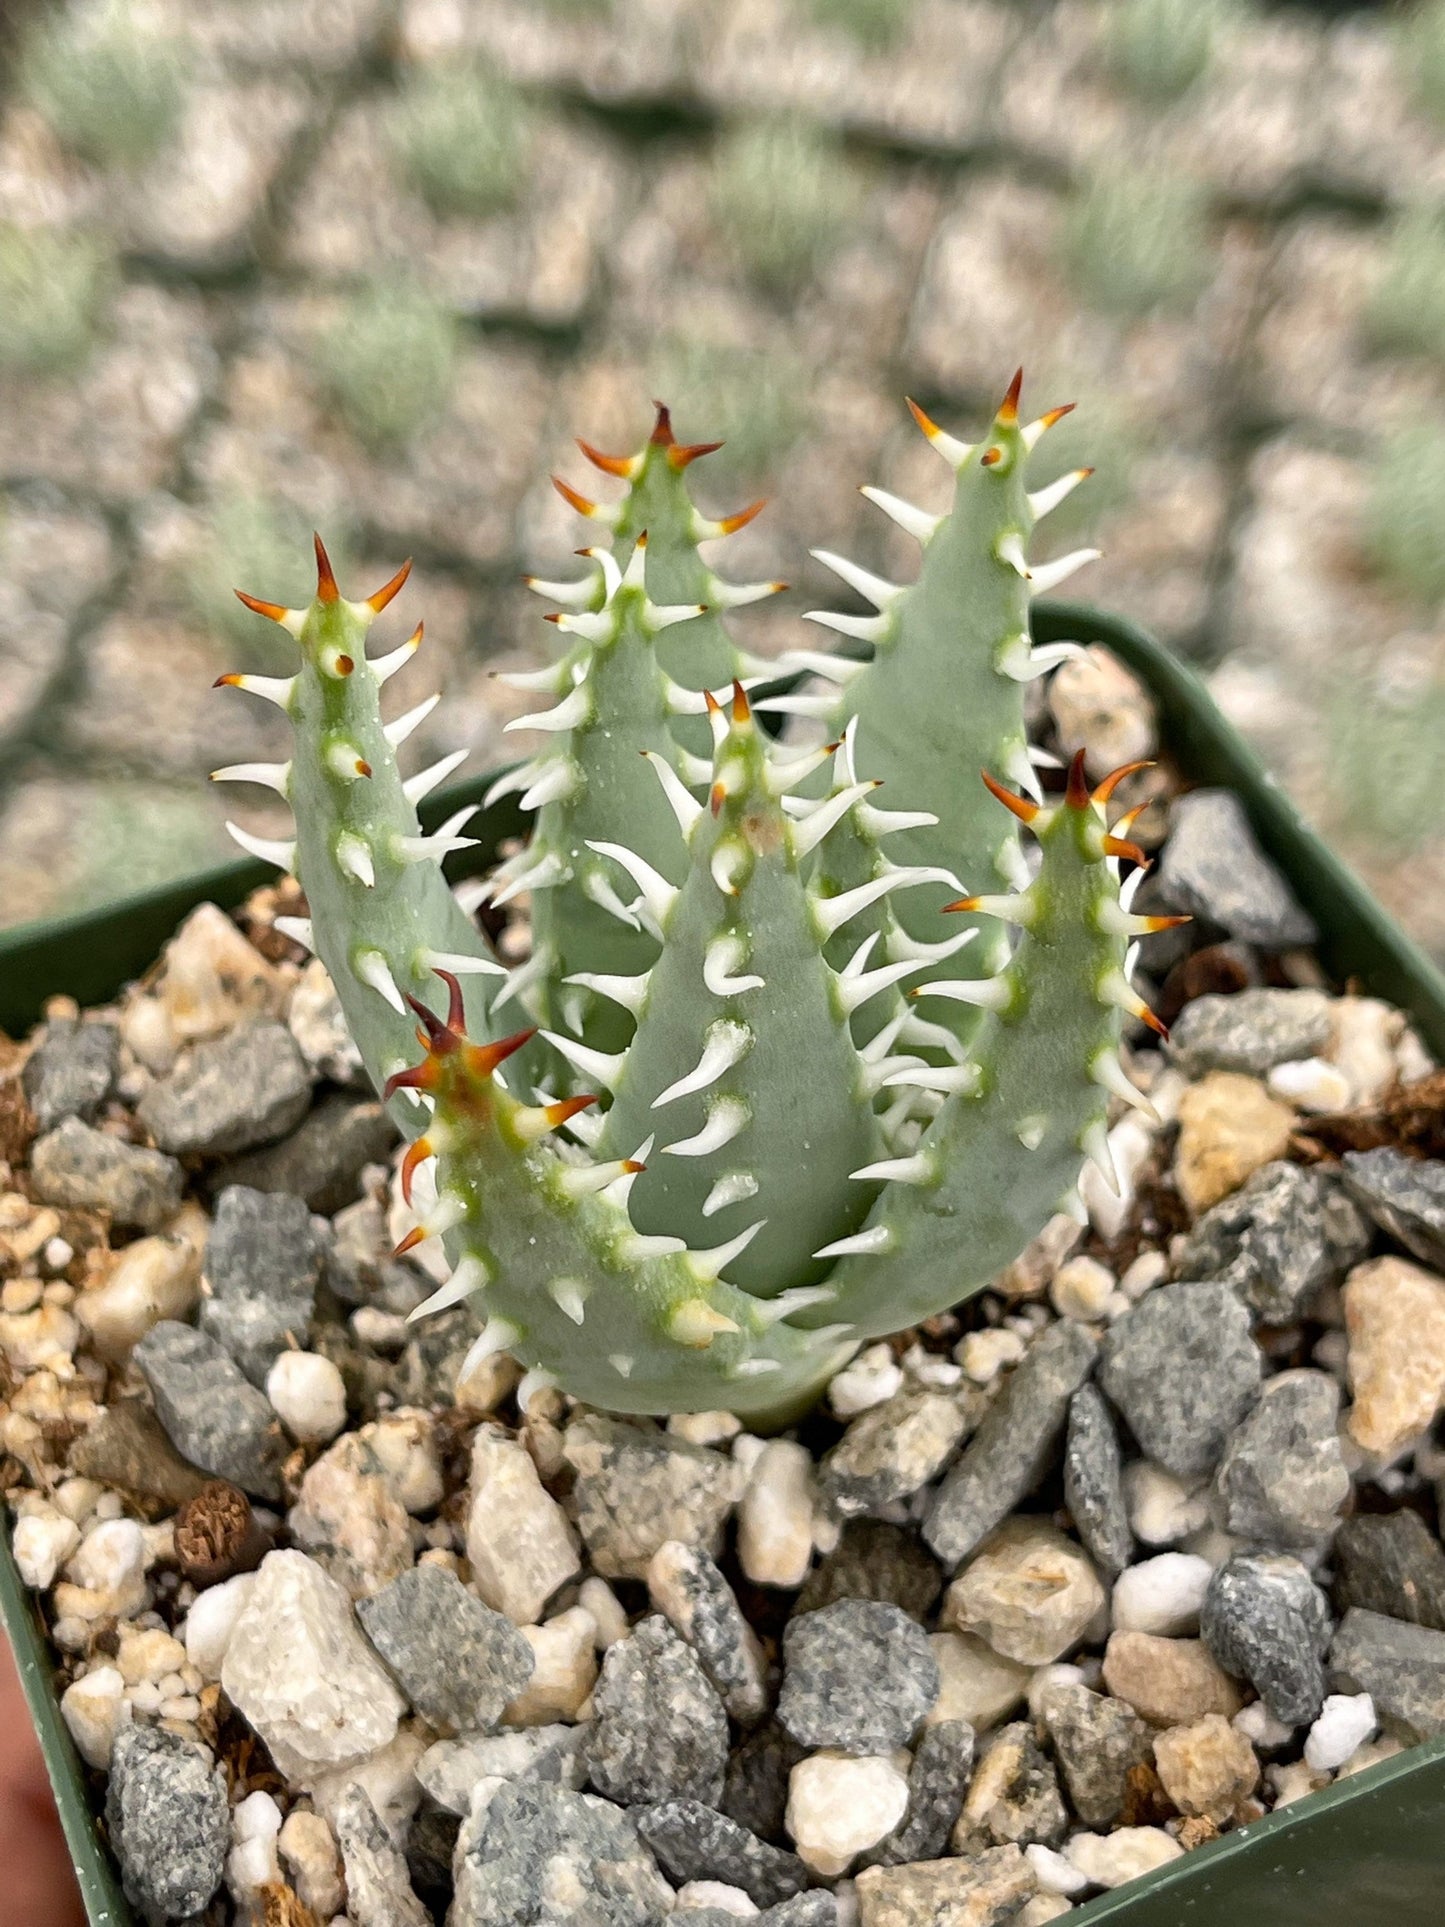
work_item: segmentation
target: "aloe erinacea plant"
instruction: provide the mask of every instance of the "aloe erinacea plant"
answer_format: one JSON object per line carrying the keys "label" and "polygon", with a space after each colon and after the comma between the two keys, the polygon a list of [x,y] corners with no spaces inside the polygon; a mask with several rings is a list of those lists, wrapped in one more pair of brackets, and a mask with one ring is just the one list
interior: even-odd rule
{"label": "aloe erinacea plant", "polygon": [[[906,1327],[978,1291],[1056,1211],[1077,1211],[1082,1160],[1106,1166],[1109,1097],[1145,1105],[1120,1065],[1122,1015],[1150,1016],[1128,980],[1128,942],[1169,920],[1132,915],[1119,864],[1143,859],[1105,815],[1121,771],[1090,792],[1077,759],[1061,793],[1045,804],[1025,737],[1022,689],[1073,645],[1032,646],[1028,602],[1093,556],[1086,550],[1037,567],[1027,557],[1033,527],[1088,471],[1028,493],[1028,452],[1065,409],[1021,422],[1016,377],[984,437],[971,447],[912,410],[955,478],[951,509],[936,517],[874,488],[864,492],[921,545],[917,580],[901,588],[825,551],[819,557],[877,612],[812,616],[864,652],[752,660],[731,641],[724,616],[782,585],[728,585],[701,553],[756,511],[710,521],[690,501],[687,470],[709,447],[676,443],[666,409],[637,455],[583,454],[626,488],[609,507],[558,484],[570,504],[606,533],[577,583],[534,582],[567,646],[552,667],[510,679],[551,704],[509,726],[543,732],[548,747],[494,785],[536,813],[530,843],[483,881],[451,890],[438,861],[464,842],[461,818],[423,836],[416,807],[460,757],[402,779],[396,750],[438,699],[384,723],[380,692],[422,639],[368,659],[365,635],[407,573],[360,602],[342,597],[319,539],[317,596],[305,610],[242,599],[290,631],[302,658],[293,677],[222,679],[281,705],[296,732],[292,761],[216,773],[277,788],[295,807],[295,843],[237,840],[300,878],[311,916],[287,925],[325,961],[367,1065],[410,1138],[402,1175],[423,1219],[405,1243],[441,1237],[453,1271],[429,1307],[475,1298],[486,1319],[481,1348],[511,1351],[527,1368],[520,1397],[551,1383],[601,1408],[648,1413],[723,1408],[766,1418],[800,1408],[861,1341]],[[500,963],[470,913],[528,901],[532,952],[517,968]],[[775,742],[759,713],[821,720],[822,743]],[[747,695],[781,668],[813,679],[800,694]]]}

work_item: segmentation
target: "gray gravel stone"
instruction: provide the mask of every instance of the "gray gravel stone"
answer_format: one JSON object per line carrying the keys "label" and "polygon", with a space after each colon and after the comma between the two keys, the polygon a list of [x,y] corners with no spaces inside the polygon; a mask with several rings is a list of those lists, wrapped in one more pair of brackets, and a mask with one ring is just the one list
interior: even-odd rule
{"label": "gray gravel stone", "polygon": [[385,1108],[376,1100],[360,1100],[342,1093],[329,1093],[304,1118],[299,1127],[280,1141],[231,1160],[215,1174],[218,1184],[244,1184],[259,1191],[288,1193],[304,1200],[312,1211],[330,1216],[356,1200],[365,1166],[386,1161],[399,1135]]}
{"label": "gray gravel stone", "polygon": [[937,1663],[925,1632],[898,1607],[875,1602],[844,1600],[817,1612],[793,1617],[784,1634],[784,1679],[778,1705],[778,1718],[795,1739],[809,1748],[835,1748],[854,1755],[886,1754],[907,1743],[937,1699],[941,1684]]}
{"label": "gray gravel stone", "polygon": [[950,1840],[953,1852],[973,1856],[999,1845],[1053,1844],[1062,1839],[1068,1825],[1068,1816],[1059,1787],[1057,1771],[1039,1744],[1030,1722],[1025,1719],[1003,1727],[986,1739]]}
{"label": "gray gravel stone", "polygon": [[1158,871],[1159,888],[1174,907],[1223,930],[1238,940],[1268,949],[1282,949],[1314,943],[1318,933],[1313,919],[1299,906],[1282,874],[1261,849],[1240,800],[1231,790],[1199,789],[1177,797],[1170,808],[1169,832]]}
{"label": "gray gravel stone", "polygon": [[1407,1508],[1390,1514],[1358,1514],[1342,1522],[1332,1548],[1335,1604],[1339,1609],[1356,1608],[1445,1632],[1445,1549],[1416,1512]]}
{"label": "gray gravel stone", "polygon": [[1105,1391],[1127,1421],[1144,1453],[1180,1478],[1197,1479],[1214,1468],[1229,1436],[1255,1402],[1262,1375],[1262,1357],[1252,1338],[1248,1310],[1227,1284],[1186,1282],[1155,1289],[1111,1326],[1103,1341],[1100,1377]]}
{"label": "gray gravel stone", "polygon": [[759,1918],[758,1927],[837,1927],[839,1916],[838,1904],[834,1894],[826,1889],[813,1889],[764,1910]]}
{"label": "gray gravel stone", "polygon": [[123,1725],[116,1738],[106,1795],[106,1817],[112,1846],[120,1863],[125,1894],[147,1921],[156,1925],[201,1914],[219,1886],[230,1841],[230,1815],[224,1774],[204,1747],[159,1728],[136,1723]]}
{"label": "gray gravel stone", "polygon": [[595,1714],[586,1744],[589,1777],[599,1792],[628,1806],[691,1798],[713,1807],[720,1804],[728,1750],[728,1728],[724,1709],[693,1652],[660,1615],[651,1615],[607,1650],[593,1698]]}
{"label": "gray gravel stone", "polygon": [[885,1521],[864,1519],[845,1524],[836,1547],[811,1570],[795,1604],[795,1613],[813,1612],[844,1598],[870,1599],[895,1604],[919,1621],[926,1619],[943,1589],[943,1574],[938,1564],[913,1531]]}
{"label": "gray gravel stone", "polygon": [[1218,1490],[1225,1509],[1225,1528],[1239,1539],[1272,1549],[1315,1548],[1333,1532],[1352,1488],[1337,1429],[1340,1395],[1338,1383],[1324,1371],[1290,1370],[1265,1381],[1255,1408],[1232,1433],[1218,1472]]}
{"label": "gray gravel stone", "polygon": [[137,1105],[137,1116],[163,1151],[218,1156],[242,1151],[285,1135],[298,1125],[310,1106],[312,1075],[284,1024],[263,1021],[244,1024],[215,1040],[198,1044],[169,1074],[152,1085]]}
{"label": "gray gravel stone", "polygon": [[305,1345],[322,1265],[322,1248],[303,1200],[233,1184],[219,1195],[206,1248],[204,1274],[210,1292],[201,1301],[200,1326],[229,1352],[252,1383],[262,1388],[271,1366],[290,1341]]}
{"label": "gray gravel stone", "polygon": [[757,1638],[745,1619],[732,1589],[718,1567],[702,1548],[673,1541],[661,1547],[649,1565],[648,1580],[651,1600],[693,1649],[731,1716],[743,1724],[753,1724],[768,1710],[765,1670]]}
{"label": "gray gravel stone", "polygon": [[824,1456],[819,1469],[819,1496],[842,1518],[872,1512],[910,1496],[938,1476],[982,1414],[987,1402],[977,1387],[966,1386],[954,1395],[911,1386],[860,1415],[850,1424],[842,1439]]}
{"label": "gray gravel stone", "polygon": [[451,1571],[432,1564],[409,1569],[377,1592],[359,1601],[356,1610],[366,1633],[418,1713],[435,1729],[471,1732],[496,1726],[506,1705],[520,1694],[535,1670],[532,1647],[512,1623],[477,1600]]}
{"label": "gray gravel stone", "polygon": [[935,1859],[947,1853],[950,1833],[962,1805],[973,1767],[976,1737],[972,1725],[962,1720],[943,1720],[929,1726],[920,1739],[910,1766],[908,1810],[900,1827],[875,1848],[861,1856],[864,1865],[900,1865]]}
{"label": "gray gravel stone", "polygon": [[1369,1249],[1372,1235],[1365,1217],[1346,1194],[1334,1169],[1273,1161],[1258,1168],[1239,1190],[1203,1214],[1195,1223],[1180,1258],[1180,1270],[1190,1279],[1229,1283],[1268,1324],[1284,1324],[1299,1314],[1320,1287],[1340,1282]]}
{"label": "gray gravel stone", "polygon": [[676,1886],[694,1880],[716,1880],[744,1890],[760,1908],[767,1908],[800,1893],[808,1883],[808,1871],[798,1856],[767,1844],[718,1811],[695,1800],[677,1800],[639,1809],[633,1815],[640,1835],[653,1852],[662,1869]]}
{"label": "gray gravel stone", "polygon": [[254,1496],[273,1501],[281,1497],[280,1467],[288,1448],[270,1403],[244,1376],[229,1355],[206,1333],[177,1321],[159,1321],[136,1345],[132,1358],[148,1384],[164,1431],[183,1457],[213,1476],[230,1480]]}
{"label": "gray gravel stone", "polygon": [[361,1785],[354,1783],[346,1787],[335,1804],[333,1824],[346,1875],[347,1915],[354,1927],[432,1927],[432,1917],[413,1892],[408,1865]]}
{"label": "gray gravel stone", "polygon": [[578,1790],[586,1784],[586,1763],[581,1754],[586,1728],[574,1725],[555,1724],[490,1735],[469,1734],[459,1738],[439,1740],[422,1755],[413,1770],[420,1785],[438,1806],[454,1816],[466,1816],[474,1789],[482,1779],[533,1779]]}
{"label": "gray gravel stone", "polygon": [[1428,1266],[1445,1270],[1445,1160],[1412,1158],[1391,1147],[1362,1152],[1345,1152],[1342,1162],[1345,1189],[1380,1228]]}
{"label": "gray gravel stone", "polygon": [[564,1452],[575,1473],[574,1499],[578,1526],[596,1570],[605,1577],[645,1578],[650,1560],[662,1544],[670,1540],[703,1546],[711,1555],[719,1551],[723,1524],[741,1493],[741,1472],[732,1460],[716,1452],[662,1432],[588,1412],[566,1428]]}
{"label": "gray gravel stone", "polygon": [[1244,1553],[1227,1560],[1212,1576],[1201,1612],[1201,1633],[1205,1645],[1223,1670],[1250,1682],[1275,1718],[1292,1727],[1307,1725],[1317,1717],[1326,1691],[1322,1657],[1330,1641],[1331,1621],[1327,1600],[1299,1559],[1265,1553]]}
{"label": "gray gravel stone", "polygon": [[785,1819],[791,1770],[807,1752],[791,1737],[776,1719],[771,1719],[751,1732],[729,1756],[721,1808],[728,1816],[760,1838],[776,1844],[786,1839]]}
{"label": "gray gravel stone", "polygon": [[1130,1769],[1151,1759],[1152,1731],[1127,1702],[1092,1691],[1084,1685],[1062,1682],[1045,1689],[1039,1710],[1078,1818],[1092,1829],[1107,1829],[1117,1820],[1125,1805]]}
{"label": "gray gravel stone", "polygon": [[1279,1063],[1315,1056],[1331,1037],[1330,1000],[1318,990],[1261,988],[1225,995],[1204,995],[1187,1004],[1174,1024],[1167,1054],[1185,1075],[1193,1079],[1214,1068],[1261,1077]]}
{"label": "gray gravel stone", "polygon": [[449,1927],[555,1927],[567,1920],[613,1927],[661,1927],[672,1906],[672,1894],[628,1815],[607,1800],[526,1779],[500,1787],[474,1823],[464,1822],[457,1844],[455,1897],[448,1917]]}
{"label": "gray gravel stone", "polygon": [[1383,1724],[1411,1745],[1445,1733],[1445,1632],[1356,1608],[1346,1612],[1330,1648],[1330,1681],[1332,1688],[1348,1693],[1369,1692]]}
{"label": "gray gravel stone", "polygon": [[1070,1401],[1063,1465],[1065,1501],[1079,1536],[1097,1566],[1107,1574],[1116,1574],[1131,1562],[1135,1547],[1122,1488],[1122,1457],[1114,1421],[1104,1397],[1093,1384],[1084,1384]]}
{"label": "gray gravel stone", "polygon": [[105,1210],[116,1224],[154,1230],[179,1209],[184,1171],[175,1159],[158,1151],[136,1146],[71,1117],[33,1144],[30,1155],[30,1177],[40,1202],[65,1208]]}
{"label": "gray gravel stone", "polygon": [[25,1063],[22,1080],[25,1097],[42,1134],[51,1131],[68,1116],[91,1119],[112,1093],[118,1071],[120,1039],[118,1028],[108,1023],[83,1024],[64,1020],[48,1022],[43,1040]]}
{"label": "gray gravel stone", "polygon": [[922,1529],[925,1540],[949,1571],[957,1567],[1038,1482],[1048,1468],[1074,1393],[1088,1376],[1097,1352],[1096,1343],[1080,1323],[1064,1320],[1047,1328],[1035,1341],[994,1400],[965,1452],[941,1485]]}

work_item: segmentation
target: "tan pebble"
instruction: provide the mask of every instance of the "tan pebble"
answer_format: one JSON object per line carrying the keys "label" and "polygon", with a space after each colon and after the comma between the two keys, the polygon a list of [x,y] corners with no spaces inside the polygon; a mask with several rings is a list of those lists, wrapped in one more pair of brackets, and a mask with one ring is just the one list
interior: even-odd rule
{"label": "tan pebble", "polygon": [[1347,1371],[1355,1400],[1347,1416],[1348,1433],[1364,1450],[1387,1458],[1429,1427],[1445,1401],[1445,1281],[1404,1258],[1386,1256],[1355,1267],[1343,1290],[1348,1346]]}
{"label": "tan pebble", "polygon": [[1103,1678],[1109,1693],[1127,1702],[1151,1724],[1166,1727],[1188,1724],[1215,1713],[1229,1720],[1240,1708],[1239,1690],[1199,1640],[1170,1638],[1125,1630],[1110,1636],[1103,1663]]}
{"label": "tan pebble", "polygon": [[1071,1215],[1060,1213],[1051,1218],[1017,1258],[1004,1268],[992,1282],[991,1289],[1010,1300],[1036,1298],[1044,1293],[1058,1269],[1082,1239],[1084,1229]]}
{"label": "tan pebble", "polygon": [[1152,758],[1157,746],[1157,727],[1153,702],[1141,682],[1103,649],[1095,645],[1060,666],[1049,683],[1048,702],[1066,759],[1083,748],[1088,774],[1097,780],[1119,766]]}
{"label": "tan pebble", "polygon": [[1092,1257],[1076,1255],[1060,1267],[1049,1287],[1049,1298],[1060,1317],[1087,1322],[1102,1317],[1115,1286],[1115,1276],[1108,1268]]}
{"label": "tan pebble", "polygon": [[184,1232],[170,1231],[139,1239],[119,1253],[106,1279],[81,1294],[75,1310],[97,1353],[112,1363],[124,1363],[137,1342],[160,1320],[187,1320],[200,1297],[201,1252],[193,1238]]}
{"label": "tan pebble", "polygon": [[1196,1216],[1233,1192],[1260,1166],[1285,1155],[1295,1122],[1293,1109],[1271,1097],[1259,1080],[1229,1072],[1212,1072],[1184,1092],[1179,1109],[1180,1128],[1174,1171],[1178,1191],[1191,1212]]}
{"label": "tan pebble", "polygon": [[980,1733],[998,1722],[1024,1701],[1033,1668],[997,1653],[981,1639],[970,1633],[941,1632],[930,1636],[929,1643],[939,1668],[941,1683],[940,1695],[925,1719],[928,1725],[964,1719]]}
{"label": "tan pebble", "polygon": [[1006,1521],[982,1546],[948,1591],[940,1618],[944,1627],[982,1636],[994,1651],[1028,1666],[1042,1665],[1058,1659],[1078,1642],[1105,1606],[1105,1592],[1086,1554],[1044,1519],[1020,1518]]}
{"label": "tan pebble", "polygon": [[539,1626],[524,1626],[520,1630],[534,1652],[534,1673],[521,1694],[506,1707],[503,1718],[509,1726],[524,1727],[577,1720],[597,1680],[597,1624],[591,1613],[579,1604]]}
{"label": "tan pebble", "polygon": [[1240,1801],[1252,1793],[1259,1780],[1259,1764],[1247,1739],[1220,1714],[1212,1714],[1190,1725],[1177,1727],[1160,1734],[1154,1743],[1155,1761],[1160,1780],[1171,1800],[1186,1815],[1201,1816],[1219,1822],[1230,1816]]}

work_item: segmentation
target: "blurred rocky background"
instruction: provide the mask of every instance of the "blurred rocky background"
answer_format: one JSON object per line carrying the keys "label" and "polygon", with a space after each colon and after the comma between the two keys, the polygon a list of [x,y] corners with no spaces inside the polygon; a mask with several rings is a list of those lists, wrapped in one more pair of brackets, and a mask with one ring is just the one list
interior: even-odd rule
{"label": "blurred rocky background", "polygon": [[352,583],[371,589],[409,552],[417,575],[389,626],[427,619],[410,701],[443,684],[429,745],[499,762],[508,702],[489,672],[544,653],[548,634],[520,572],[563,573],[586,528],[549,487],[549,469],[590,488],[573,434],[618,450],[639,445],[662,394],[684,439],[728,438],[695,476],[706,505],[726,512],[766,490],[774,505],[729,546],[730,576],[786,575],[795,592],[738,620],[755,647],[779,647],[826,589],[805,544],[827,542],[874,566],[906,567],[884,521],[855,491],[867,479],[936,506],[945,476],[905,418],[903,392],[966,432],[1022,360],[1033,404],[1080,403],[1039,452],[1055,470],[1091,461],[1099,472],[1049,527],[1061,546],[1090,535],[1107,551],[1076,592],[1137,617],[1206,669],[1220,700],[1399,916],[1445,953],[1445,5],[1343,9],[1206,0],[174,0],[8,6],[0,76],[0,924],[86,906],[227,854],[210,767],[264,753],[279,720],[209,686],[221,670],[281,668],[285,638],[230,597],[304,598],[313,523]]}

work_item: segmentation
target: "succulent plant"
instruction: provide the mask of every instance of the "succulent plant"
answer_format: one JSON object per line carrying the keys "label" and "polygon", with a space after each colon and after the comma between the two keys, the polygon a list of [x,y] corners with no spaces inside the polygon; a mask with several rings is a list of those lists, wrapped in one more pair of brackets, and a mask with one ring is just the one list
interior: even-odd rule
{"label": "succulent plant", "polygon": [[1184,94],[1208,72],[1221,30],[1241,13],[1237,0],[1125,0],[1108,11],[1103,40],[1105,62],[1125,86],[1150,102],[1172,101]]}
{"label": "succulent plant", "polygon": [[0,374],[57,375],[72,372],[86,361],[92,349],[115,282],[113,259],[98,242],[83,234],[0,224]]}
{"label": "succulent plant", "polygon": [[57,13],[42,20],[28,38],[21,59],[21,88],[66,148],[99,167],[135,168],[147,162],[170,141],[180,121],[185,99],[185,74],[178,47],[138,22],[132,10],[117,0],[115,4]]}
{"label": "succulent plant", "polygon": [[837,247],[848,230],[857,192],[853,167],[837,140],[794,119],[766,119],[740,125],[726,133],[715,155],[710,194],[716,224],[752,278],[771,292],[790,293],[806,282]]}
{"label": "succulent plant", "polygon": [[1366,312],[1366,328],[1373,345],[1384,351],[1428,355],[1445,360],[1445,211],[1437,207],[1417,207],[1404,212],[1392,226],[1382,271]]}
{"label": "succulent plant", "polygon": [[1420,107],[1438,122],[1445,123],[1445,0],[1427,0],[1425,4],[1402,14],[1397,25],[1397,65],[1402,79]]}
{"label": "succulent plant", "polygon": [[[1065,409],[1022,423],[1017,377],[980,442],[970,447],[913,411],[956,479],[951,510],[937,517],[876,489],[866,493],[923,548],[917,581],[901,589],[826,551],[822,559],[878,613],[813,615],[867,655],[801,652],[783,664],[817,686],[749,696],[764,671],[731,641],[723,616],[782,585],[726,583],[699,551],[757,511],[708,521],[691,504],[687,472],[709,445],[678,445],[664,408],[644,449],[625,457],[582,451],[626,489],[610,506],[558,486],[610,542],[590,546],[580,581],[531,585],[553,601],[566,650],[552,666],[510,679],[552,705],[509,726],[543,731],[548,748],[492,785],[537,814],[528,846],[455,895],[440,871],[471,810],[424,836],[415,806],[455,765],[452,756],[404,782],[395,751],[432,703],[383,724],[379,692],[421,640],[368,659],[366,633],[407,572],[362,601],[344,599],[318,538],[318,592],[305,610],[244,599],[299,641],[297,674],[222,679],[282,706],[295,726],[291,763],[217,772],[288,795],[297,815],[295,842],[237,841],[300,877],[311,917],[288,926],[324,959],[368,1066],[410,1136],[402,1180],[422,1217],[402,1247],[440,1236],[454,1268],[429,1308],[476,1296],[488,1319],[478,1347],[512,1352],[529,1367],[519,1397],[553,1382],[601,1408],[645,1412],[722,1408],[774,1417],[803,1405],[859,1342],[931,1315],[982,1288],[1057,1209],[1077,1210],[1082,1160],[1106,1165],[1109,1095],[1143,1106],[1118,1054],[1123,1012],[1150,1016],[1127,980],[1129,940],[1160,925],[1129,910],[1118,859],[1142,860],[1105,813],[1121,771],[1090,792],[1077,759],[1063,791],[1045,803],[1024,737],[1022,687],[1074,648],[1030,644],[1029,598],[1069,576],[1093,551],[1031,565],[1031,531],[1082,475],[1029,494],[1027,453]],[[496,908],[530,897],[533,953],[509,973],[467,913],[482,900]],[[822,720],[823,742],[774,741],[762,722],[779,716]]]}
{"label": "succulent plant", "polygon": [[1184,303],[1198,291],[1208,274],[1208,254],[1203,198],[1193,183],[1182,177],[1160,173],[1131,159],[1101,167],[1067,210],[1063,236],[1064,257],[1079,291],[1099,310],[1133,316]]}
{"label": "succulent plant", "polygon": [[454,383],[460,345],[456,316],[409,278],[375,283],[353,295],[315,347],[317,371],[346,422],[366,446],[378,452],[397,448],[430,425],[444,412]]}
{"label": "succulent plant", "polygon": [[402,173],[437,216],[485,217],[514,204],[525,184],[531,147],[532,113],[518,90],[483,61],[465,62],[415,71],[404,81],[389,124],[393,150]]}
{"label": "succulent plant", "polygon": [[1367,511],[1366,540],[1375,564],[1387,580],[1424,604],[1437,604],[1445,594],[1445,430],[1427,420],[1397,430],[1386,440],[1375,465]]}
{"label": "succulent plant", "polygon": [[866,49],[877,50],[891,46],[900,36],[911,9],[912,0],[805,0],[806,9],[818,24],[842,30]]}

